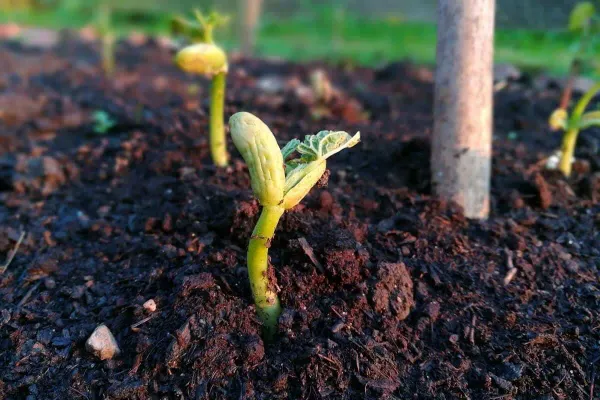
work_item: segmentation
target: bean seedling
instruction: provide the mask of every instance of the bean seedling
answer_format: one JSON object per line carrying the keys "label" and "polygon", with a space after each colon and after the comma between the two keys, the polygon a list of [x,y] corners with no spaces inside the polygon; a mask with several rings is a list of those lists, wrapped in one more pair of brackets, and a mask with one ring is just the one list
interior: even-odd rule
{"label": "bean seedling", "polygon": [[224,125],[224,106],[226,82],[226,77],[228,70],[228,62],[227,57],[223,49],[215,44],[213,40],[213,28],[226,23],[228,18],[215,13],[206,16],[197,11],[195,13],[198,24],[177,20],[180,28],[189,35],[194,43],[180,50],[175,57],[176,64],[184,71],[204,76],[212,79],[210,94],[210,134],[209,138],[212,160],[219,168],[228,165],[228,158]]}
{"label": "bean seedling", "polygon": [[[261,214],[250,240],[247,256],[249,278],[258,314],[263,324],[266,339],[273,337],[281,310],[279,299],[269,279],[268,270],[268,250],[279,220],[285,212],[298,204],[318,182],[326,170],[326,159],[344,149],[352,147],[360,141],[360,132],[353,136],[343,131],[322,131],[314,135],[307,135],[302,143],[295,138],[280,150],[272,131],[260,119],[250,113],[240,112],[232,116],[229,121],[233,142],[248,166],[253,191],[262,207]],[[287,160],[296,151],[301,157]]]}
{"label": "bean seedling", "polygon": [[570,115],[566,108],[557,108],[551,115],[549,122],[550,127],[554,130],[562,130],[565,132],[563,139],[560,157],[559,169],[566,177],[570,176],[571,172],[574,152],[577,138],[580,130],[589,128],[593,126],[600,126],[600,110],[586,111],[586,109],[595,96],[600,92],[600,83],[597,83],[579,100]]}

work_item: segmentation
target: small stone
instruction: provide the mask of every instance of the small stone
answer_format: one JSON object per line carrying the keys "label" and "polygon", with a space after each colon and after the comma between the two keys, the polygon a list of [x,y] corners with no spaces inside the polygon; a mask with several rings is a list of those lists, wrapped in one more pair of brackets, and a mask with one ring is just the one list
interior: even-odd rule
{"label": "small stone", "polygon": [[97,357],[102,360],[112,359],[116,355],[120,354],[120,350],[116,341],[116,340],[106,325],[101,324],[93,332],[86,342],[86,349]]}
{"label": "small stone", "polygon": [[54,279],[52,278],[46,278],[44,281],[44,285],[46,289],[53,289],[56,287],[56,283]]}
{"label": "small stone", "polygon": [[152,299],[148,299],[143,305],[144,310],[145,310],[150,313],[152,313],[157,310],[157,306],[154,300]]}

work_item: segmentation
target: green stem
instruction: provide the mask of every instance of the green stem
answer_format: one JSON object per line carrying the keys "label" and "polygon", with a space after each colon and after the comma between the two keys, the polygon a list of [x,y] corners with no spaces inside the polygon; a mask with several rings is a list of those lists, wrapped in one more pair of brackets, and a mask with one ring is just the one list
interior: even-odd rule
{"label": "green stem", "polygon": [[106,77],[110,78],[113,74],[115,69],[115,38],[114,34],[110,33],[105,33],[102,37],[102,64],[104,72]]}
{"label": "green stem", "polygon": [[269,280],[268,271],[268,250],[276,228],[279,221],[285,210],[282,206],[267,206],[263,207],[261,214],[250,240],[247,257],[249,277],[253,295],[259,317],[263,322],[265,337],[270,338],[275,334],[278,318],[281,312],[281,307],[276,293],[273,289]]}
{"label": "green stem", "polygon": [[211,86],[210,125],[210,146],[212,158],[216,166],[223,167],[228,165],[228,155],[226,145],[226,140],[224,126],[224,108],[226,81],[226,73],[222,72],[214,76]]}
{"label": "green stem", "polygon": [[562,148],[561,150],[562,152],[559,168],[565,177],[569,177],[571,173],[572,165],[572,161],[574,153],[575,147],[576,142],[579,131],[578,129],[571,129],[567,131],[563,137]]}
{"label": "green stem", "polygon": [[597,83],[585,93],[585,95],[579,100],[574,109],[568,124],[571,129],[568,129],[563,138],[562,149],[562,155],[559,168],[566,177],[569,177],[571,173],[572,161],[575,149],[576,142],[579,131],[580,121],[585,112],[586,108],[600,90],[600,83]]}

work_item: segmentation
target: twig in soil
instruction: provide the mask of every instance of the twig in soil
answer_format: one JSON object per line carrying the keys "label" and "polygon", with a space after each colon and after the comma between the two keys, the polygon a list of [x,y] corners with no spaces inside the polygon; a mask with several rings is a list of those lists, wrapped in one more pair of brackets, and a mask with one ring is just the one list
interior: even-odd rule
{"label": "twig in soil", "polygon": [[28,291],[25,295],[17,305],[17,309],[19,309],[26,303],[33,293],[39,286],[41,283],[41,281],[39,279]]}
{"label": "twig in soil", "polygon": [[147,322],[154,317],[154,315],[150,315],[152,316],[147,317],[132,325],[129,327],[134,331],[136,331],[136,327],[137,328],[143,324]]}
{"label": "twig in soil", "polygon": [[304,252],[315,266],[321,273],[325,272],[323,267],[316,257],[313,249],[304,237],[299,237],[298,240]]}
{"label": "twig in soil", "polygon": [[84,393],[72,387],[68,388],[73,391],[77,394],[81,396],[83,398],[87,400],[89,400],[89,397]]}
{"label": "twig in soil", "polygon": [[20,246],[26,234],[24,230],[20,236],[15,246],[15,247],[8,257],[6,263],[1,266],[0,267],[0,274],[3,274],[12,262],[19,249]]}
{"label": "twig in soil", "polygon": [[508,271],[505,277],[503,282],[504,286],[508,286],[515,276],[516,276],[517,270],[514,265],[511,251],[507,249],[505,249],[505,253],[507,258],[507,263]]}
{"label": "twig in soil", "polygon": [[325,356],[321,354],[317,353],[316,355],[320,358],[325,360],[334,365],[335,367],[334,371],[339,372],[341,371],[341,366],[340,368],[339,362],[337,362],[329,357]]}
{"label": "twig in soil", "polygon": [[572,363],[581,376],[585,384],[586,382],[586,375],[582,368],[573,355],[570,353],[568,351],[564,344],[557,339],[558,342],[562,351],[567,359]]}
{"label": "twig in soil", "polygon": [[470,332],[469,339],[471,344],[474,345],[475,343],[475,332],[476,328],[477,316],[475,315],[473,315],[472,319]]}

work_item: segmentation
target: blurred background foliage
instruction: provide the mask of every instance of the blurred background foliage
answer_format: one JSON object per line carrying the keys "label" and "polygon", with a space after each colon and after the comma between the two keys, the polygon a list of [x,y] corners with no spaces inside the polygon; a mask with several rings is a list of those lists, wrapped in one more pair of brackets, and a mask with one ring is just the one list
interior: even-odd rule
{"label": "blurred background foliage", "polygon": [[[401,59],[409,59],[419,63],[433,63],[435,56],[435,36],[436,0],[264,0],[258,32],[256,52],[260,55],[272,55],[300,61],[318,59],[338,62],[347,61],[370,65]],[[191,15],[191,9],[216,10],[232,16],[232,23],[217,33],[216,39],[230,49],[237,47],[240,34],[240,0],[0,0],[0,23],[13,22],[26,25],[57,28],[78,28],[92,23],[101,2],[112,7],[114,29],[119,35],[134,31],[152,34],[168,35],[170,18],[175,14]],[[524,69],[544,69],[555,73],[566,74],[577,47],[577,35],[567,30],[569,14],[578,0],[497,0],[496,62],[513,64]],[[594,43],[590,50],[597,60],[600,53],[600,43]],[[589,75],[598,74],[594,63],[584,72]]]}

